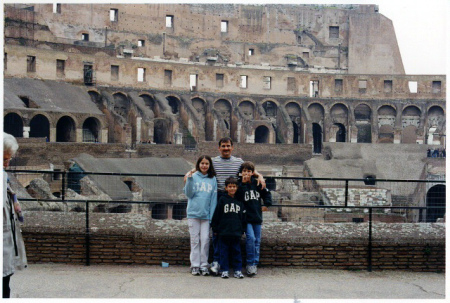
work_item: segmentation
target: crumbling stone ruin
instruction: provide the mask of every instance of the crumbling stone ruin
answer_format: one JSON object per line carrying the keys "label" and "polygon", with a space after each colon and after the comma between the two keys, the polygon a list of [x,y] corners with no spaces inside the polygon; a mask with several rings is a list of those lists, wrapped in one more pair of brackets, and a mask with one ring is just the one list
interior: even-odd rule
{"label": "crumbling stone ruin", "polygon": [[323,142],[443,144],[445,136],[445,108],[446,80],[444,75],[405,75],[392,22],[379,13],[376,5],[275,5],[205,4],[50,4],[5,4],[5,130],[18,137],[46,137],[49,142],[85,142],[122,143],[132,148],[141,143],[196,145],[200,141],[214,141],[226,135],[241,143],[311,144],[315,153],[321,153]]}
{"label": "crumbling stone ruin", "polygon": [[[379,148],[407,154],[404,164],[412,157],[417,178],[445,178],[445,161],[429,163],[422,162],[427,146],[444,147],[446,138],[445,113],[446,75],[406,75],[391,20],[379,13],[377,5],[301,5],[179,4],[5,4],[4,130],[22,139],[17,167],[45,165],[64,171],[63,163],[83,153],[106,158],[181,157],[191,161],[197,153],[216,154],[216,142],[220,137],[231,136],[247,160],[268,166],[261,170],[265,175],[318,177],[331,172],[320,169],[332,163],[340,163],[333,172],[345,173],[344,166],[360,165],[360,169],[349,172],[348,178],[381,177],[380,168],[393,161],[395,154],[390,152],[385,164],[366,161],[379,153]],[[283,181],[277,184],[277,193],[284,203],[302,202],[317,205],[342,201],[342,190],[334,188],[312,188],[307,183]],[[370,187],[364,195],[351,192],[351,203],[355,205],[370,200],[385,205],[392,205],[392,193],[384,189],[373,191]],[[113,201],[111,194],[101,190],[94,179],[88,178],[81,182],[83,197],[95,196],[97,200]],[[145,190],[134,178],[120,180],[121,186],[130,185],[129,200],[145,200]],[[316,210],[304,216],[285,210],[284,217],[315,221],[326,220],[326,214]],[[130,212],[130,207],[112,206],[105,202],[94,206],[97,212]],[[68,191],[69,197],[79,200],[80,191]],[[407,214],[415,222],[419,220],[419,214]],[[412,201],[413,205],[424,206],[425,201]],[[346,153],[339,153],[341,144],[345,145]],[[83,210],[81,203],[72,210]]]}

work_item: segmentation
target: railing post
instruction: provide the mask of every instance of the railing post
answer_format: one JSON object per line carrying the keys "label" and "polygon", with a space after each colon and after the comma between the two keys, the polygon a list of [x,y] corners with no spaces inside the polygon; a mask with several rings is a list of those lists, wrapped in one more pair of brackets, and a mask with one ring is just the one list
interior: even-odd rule
{"label": "railing post", "polygon": [[373,210],[371,206],[369,209],[369,231],[368,250],[368,271],[371,272],[372,270],[372,210]]}
{"label": "railing post", "polygon": [[348,207],[348,185],[349,181],[347,179],[345,182],[345,207]]}
{"label": "railing post", "polygon": [[86,227],[85,238],[86,256],[86,266],[90,266],[90,238],[89,219],[89,201],[86,201]]}
{"label": "railing post", "polygon": [[62,183],[61,194],[61,198],[64,203],[65,200],[65,192],[66,182],[67,172],[64,170],[62,173]]}

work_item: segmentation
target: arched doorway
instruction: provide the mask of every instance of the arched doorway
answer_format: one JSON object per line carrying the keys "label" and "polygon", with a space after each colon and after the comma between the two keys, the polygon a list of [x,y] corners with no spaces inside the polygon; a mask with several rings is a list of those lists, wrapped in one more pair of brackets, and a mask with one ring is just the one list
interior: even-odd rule
{"label": "arched doorway", "polygon": [[38,114],[31,119],[30,124],[30,132],[29,136],[32,137],[39,137],[43,138],[46,137],[49,141],[50,137],[50,125],[48,119],[44,115]]}
{"label": "arched doorway", "polygon": [[255,130],[255,143],[269,143],[269,130],[266,126],[260,125],[262,126],[258,126]]}
{"label": "arched doorway", "polygon": [[232,119],[231,114],[232,116],[232,110],[231,105],[229,101],[224,99],[221,99],[214,103],[214,108],[218,114],[219,114],[222,121],[218,123],[220,124],[218,125],[224,125],[226,129],[223,129],[223,136],[227,136],[232,138],[232,134],[231,125]]}
{"label": "arched doorway", "polygon": [[336,133],[336,142],[346,142],[346,130],[344,125],[340,123],[336,123],[334,124],[338,129]]}
{"label": "arched doorway", "polygon": [[64,116],[58,120],[56,127],[56,142],[75,142],[76,140],[76,133],[75,124],[74,120],[70,117],[68,116]]}
{"label": "arched doorway", "polygon": [[4,132],[10,134],[15,137],[23,137],[23,121],[21,117],[18,114],[14,113],[8,113],[4,118]]}
{"label": "arched doorway", "polygon": [[438,184],[434,186],[429,189],[427,193],[426,212],[426,222],[435,222],[439,218],[443,218],[445,214],[446,199],[445,194],[445,185]]}
{"label": "arched doorway", "polygon": [[169,142],[169,134],[168,136],[169,130],[169,123],[164,119],[156,119],[154,123],[154,142],[157,144],[168,144]]}
{"label": "arched doorway", "polygon": [[364,104],[360,104],[354,109],[355,123],[357,130],[357,143],[372,143],[372,113],[371,109],[368,105]]}
{"label": "arched doorway", "polygon": [[100,124],[100,123],[97,118],[89,117],[84,121],[83,126],[83,142],[99,142]]}
{"label": "arched doorway", "polygon": [[312,124],[313,138],[313,153],[318,154],[322,153],[321,152],[322,144],[322,128],[318,123],[314,123]]}
{"label": "arched doorway", "polygon": [[301,109],[300,107],[297,103],[293,102],[289,102],[285,107],[286,110],[292,122],[293,130],[293,138],[292,142],[295,144],[296,143],[303,143],[303,135],[301,131]]}

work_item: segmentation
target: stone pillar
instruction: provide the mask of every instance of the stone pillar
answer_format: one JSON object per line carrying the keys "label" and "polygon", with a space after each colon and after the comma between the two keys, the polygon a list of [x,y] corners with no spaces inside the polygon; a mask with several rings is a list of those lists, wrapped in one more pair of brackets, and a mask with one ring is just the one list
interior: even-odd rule
{"label": "stone pillar", "polygon": [[56,128],[50,128],[50,136],[49,141],[52,142],[56,142]]}
{"label": "stone pillar", "polygon": [[167,207],[167,219],[173,219],[173,204],[168,204]]}
{"label": "stone pillar", "polygon": [[83,142],[83,130],[79,128],[77,130],[76,128],[75,135],[75,142]]}

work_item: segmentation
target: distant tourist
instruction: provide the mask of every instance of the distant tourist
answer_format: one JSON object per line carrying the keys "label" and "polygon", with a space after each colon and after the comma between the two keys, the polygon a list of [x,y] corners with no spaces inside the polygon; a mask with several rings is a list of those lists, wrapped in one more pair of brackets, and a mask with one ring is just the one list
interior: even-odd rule
{"label": "distant tourist", "polygon": [[209,254],[210,232],[210,224],[217,202],[217,187],[216,174],[210,156],[203,155],[198,158],[196,165],[196,172],[189,172],[184,189],[184,192],[188,198],[187,213],[187,217],[189,229],[191,250],[190,254],[191,270],[192,275],[209,275],[209,265],[208,260]]}
{"label": "distant tourist", "polygon": [[[237,178],[241,164],[244,162],[241,158],[232,156],[232,153],[234,149],[232,139],[228,137],[225,137],[220,139],[218,143],[220,155],[216,157],[212,158],[217,180],[217,201],[222,196],[228,195],[225,189],[225,180],[231,176]],[[213,234],[212,238],[213,252],[213,261],[210,268],[212,273],[217,276],[220,272],[219,259],[220,256],[219,251],[218,238]],[[264,189],[266,186],[263,176],[256,171],[255,171],[253,176],[257,177],[258,184],[261,184]],[[191,170],[193,173],[196,169]],[[187,173],[185,179],[187,178]]]}
{"label": "distant tourist", "polygon": [[431,157],[431,150],[429,147],[427,150],[427,157]]}
{"label": "distant tourist", "polygon": [[442,153],[442,157],[446,158],[444,157],[446,157],[446,153],[445,148],[443,148]]}
{"label": "distant tourist", "polygon": [[229,270],[230,266],[229,257],[231,258],[232,267],[234,271],[234,277],[240,279],[244,278],[242,271],[242,260],[240,240],[246,229],[245,207],[243,203],[235,198],[236,192],[238,188],[238,183],[237,179],[233,177],[230,177],[225,180],[225,189],[228,195],[222,195],[219,200],[211,223],[212,229],[218,240],[220,255],[220,267],[222,272],[221,277],[224,278],[229,278]]}
{"label": "distant tourist", "polygon": [[260,252],[261,234],[263,218],[262,213],[262,200],[264,203],[264,210],[267,210],[267,207],[272,205],[272,197],[270,191],[266,188],[263,189],[261,185],[257,185],[257,181],[253,177],[255,166],[252,162],[247,161],[242,164],[240,169],[241,177],[238,192],[236,195],[239,200],[243,202],[246,210],[246,227],[245,231],[246,237],[246,259],[247,265],[246,267],[247,275],[251,277],[257,274],[257,266],[259,263]]}
{"label": "distant tourist", "polygon": [[11,294],[10,283],[10,279],[16,269],[20,270],[27,267],[27,261],[24,242],[21,233],[19,219],[23,220],[19,203],[16,195],[12,190],[5,169],[9,166],[9,162],[15,154],[19,147],[15,138],[11,134],[4,133],[4,150],[3,165],[4,169],[3,178],[3,298],[10,298]]}

